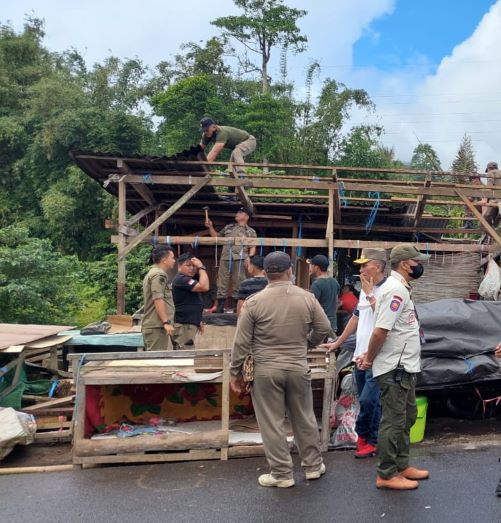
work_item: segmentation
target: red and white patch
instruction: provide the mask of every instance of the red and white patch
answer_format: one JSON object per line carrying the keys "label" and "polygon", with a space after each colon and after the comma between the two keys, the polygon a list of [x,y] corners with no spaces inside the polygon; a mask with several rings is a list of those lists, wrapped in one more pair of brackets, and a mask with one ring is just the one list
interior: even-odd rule
{"label": "red and white patch", "polygon": [[397,312],[399,309],[403,301],[403,300],[400,296],[394,295],[391,302],[390,303],[390,310],[393,312]]}

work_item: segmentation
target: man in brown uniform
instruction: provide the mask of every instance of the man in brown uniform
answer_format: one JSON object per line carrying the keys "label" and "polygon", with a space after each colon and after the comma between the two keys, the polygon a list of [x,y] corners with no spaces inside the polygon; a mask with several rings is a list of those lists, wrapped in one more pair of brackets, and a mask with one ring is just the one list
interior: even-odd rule
{"label": "man in brown uniform", "polygon": [[[219,263],[219,268],[217,284],[217,299],[218,303],[217,312],[219,313],[224,312],[224,305],[227,297],[229,284],[231,278],[232,288],[232,296],[234,303],[231,307],[236,307],[238,296],[240,283],[246,278],[245,269],[245,259],[249,256],[255,256],[256,246],[249,247],[233,244],[232,245],[226,244],[222,247],[222,252]],[[245,207],[241,207],[237,212],[235,216],[235,223],[226,225],[219,233],[216,231],[211,220],[207,220],[204,224],[208,227],[211,237],[253,238],[257,237],[255,230],[247,225],[252,214],[251,210]]]}
{"label": "man in brown uniform", "polygon": [[174,304],[172,294],[172,286],[167,273],[175,266],[176,261],[173,249],[166,245],[158,245],[152,252],[152,260],[154,264],[145,277],[143,281],[144,313],[142,324],[142,331],[146,350],[167,350],[172,349],[172,337],[174,333]]}
{"label": "man in brown uniform", "polygon": [[[496,204],[493,206],[482,206],[482,215],[491,225],[496,226],[499,224],[499,217],[501,209],[501,201],[497,198],[490,199],[484,198],[479,202],[482,203]],[[488,162],[485,172],[490,176],[487,180],[487,186],[496,187],[501,187],[501,172],[498,168],[498,164],[495,162]]]}
{"label": "man in brown uniform", "polygon": [[292,274],[290,257],[285,252],[277,251],[266,255],[264,267],[269,283],[264,290],[246,299],[238,322],[232,351],[231,368],[231,388],[237,392],[243,389],[242,365],[246,356],[252,354],[254,362],[254,380],[251,390],[254,409],[262,436],[266,457],[272,473],[260,475],[258,481],[261,486],[289,488],[294,485],[292,458],[288,448],[285,427],[285,413],[287,412],[307,480],[317,479],[326,472],[319,446],[318,427],[314,413],[311,384],[311,372],[307,363],[307,348],[312,348],[321,342],[330,331],[330,323],[321,306],[312,294],[292,284],[290,279]]}

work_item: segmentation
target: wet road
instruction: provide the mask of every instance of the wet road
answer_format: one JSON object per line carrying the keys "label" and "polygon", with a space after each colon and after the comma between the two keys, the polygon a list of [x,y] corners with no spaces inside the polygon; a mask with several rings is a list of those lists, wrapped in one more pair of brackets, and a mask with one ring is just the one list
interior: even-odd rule
{"label": "wet road", "polygon": [[500,476],[501,436],[500,445],[470,450],[449,447],[417,448],[413,454],[413,464],[431,469],[431,478],[421,483],[419,490],[408,492],[378,491],[374,485],[374,460],[355,461],[350,452],[331,452],[326,455],[327,473],[319,480],[307,482],[299,466],[295,470],[296,486],[289,489],[260,488],[255,480],[259,474],[267,471],[264,458],[234,459],[227,462],[193,462],[120,467],[114,466],[72,472],[0,476],[0,521],[10,523],[43,522],[131,522],[146,523],[159,521],[166,522],[310,522],[363,523],[367,522],[424,523],[501,523],[501,499],[495,496],[494,491]]}

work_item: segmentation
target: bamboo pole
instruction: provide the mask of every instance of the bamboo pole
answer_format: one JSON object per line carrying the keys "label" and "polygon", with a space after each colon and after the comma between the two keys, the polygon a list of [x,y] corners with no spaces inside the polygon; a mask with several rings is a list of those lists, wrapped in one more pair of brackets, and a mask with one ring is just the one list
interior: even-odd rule
{"label": "bamboo pole", "polygon": [[12,467],[0,468],[0,475],[21,474],[31,473],[52,472],[59,472],[72,471],[80,468],[72,464],[67,464],[65,465],[57,465],[41,466],[19,467]]}

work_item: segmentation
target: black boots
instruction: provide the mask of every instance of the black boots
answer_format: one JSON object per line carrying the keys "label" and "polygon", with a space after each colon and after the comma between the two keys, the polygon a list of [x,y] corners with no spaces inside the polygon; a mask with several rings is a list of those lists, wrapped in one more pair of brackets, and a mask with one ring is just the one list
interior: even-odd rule
{"label": "black boots", "polygon": [[217,306],[216,313],[224,313],[224,307],[226,299],[227,298],[218,298],[217,301]]}

